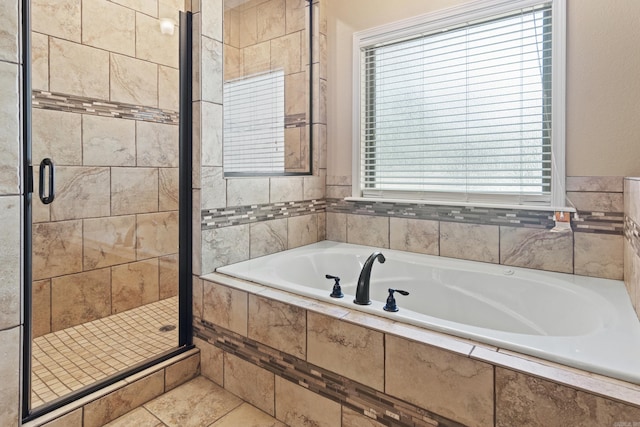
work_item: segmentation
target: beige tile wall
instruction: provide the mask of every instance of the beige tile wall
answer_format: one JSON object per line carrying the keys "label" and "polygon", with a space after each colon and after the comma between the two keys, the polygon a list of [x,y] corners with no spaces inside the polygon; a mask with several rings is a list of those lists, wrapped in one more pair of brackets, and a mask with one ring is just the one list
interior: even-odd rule
{"label": "beige tile wall", "polygon": [[[399,218],[331,212],[327,213],[327,239],[332,240],[463,259],[620,280],[623,280],[623,237],[621,233],[621,223],[623,211],[623,177],[567,177],[567,196],[572,206],[577,209],[579,214],[597,218],[609,218],[617,224],[617,231],[605,224],[610,230],[593,232],[592,227],[601,227],[603,224],[594,224],[592,218],[585,221],[575,221],[577,232],[556,233],[549,230],[521,227]],[[351,196],[351,177],[327,176],[327,198],[341,198]]]}
{"label": "beige tile wall", "polygon": [[[201,230],[201,210],[224,209],[231,210],[235,207],[265,203],[280,203],[324,198],[326,170],[326,114],[320,115],[326,108],[317,107],[312,126],[314,139],[312,172],[311,176],[243,178],[224,179],[222,160],[222,104],[223,64],[227,79],[244,72],[244,57],[250,55],[263,59],[264,70],[284,66],[291,79],[305,75],[304,60],[298,61],[285,51],[284,47],[305,51],[304,25],[309,6],[305,0],[271,0],[246,2],[238,9],[224,10],[222,0],[194,3],[193,137],[194,237],[194,274],[206,274],[221,266],[325,239],[325,213],[315,213],[302,216],[207,230]],[[319,61],[327,55],[314,54],[314,67],[318,90],[325,88],[326,64]],[[326,49],[326,44],[319,41],[326,38],[326,25],[316,25],[316,50]],[[287,93],[303,106],[306,95],[289,88]],[[313,103],[322,103],[326,94],[319,93]],[[321,2],[315,2],[316,17],[323,6]],[[223,25],[223,20],[237,22],[237,25]],[[244,19],[240,20],[240,13],[245,14]]]}
{"label": "beige tile wall", "polygon": [[21,82],[20,24],[21,19],[18,0],[0,0],[0,16],[2,16],[2,25],[0,29],[0,128],[2,132],[0,139],[0,222],[2,226],[0,233],[0,376],[2,383],[0,390],[0,425],[18,425],[20,414],[20,378],[22,330],[21,265],[21,178],[20,155],[22,147],[20,126]]}
{"label": "beige tile wall", "polygon": [[[178,125],[159,123],[33,108],[33,157],[36,164],[44,157],[52,157],[57,167],[56,200],[48,207],[34,200],[34,280],[34,301],[38,301],[39,310],[33,325],[36,336],[122,311],[177,294],[178,164]],[[178,10],[184,10],[184,1],[155,0],[151,1],[64,0],[53,5],[50,1],[32,1],[33,88],[62,94],[90,97],[106,102],[119,102],[178,111],[178,30],[172,35],[162,35],[159,30],[159,18],[178,19]]]}
{"label": "beige tile wall", "polygon": [[[208,326],[196,319],[195,325],[205,339],[196,338],[195,342],[202,352],[202,374],[269,413],[275,408],[275,417],[289,425],[350,426],[381,426],[373,419],[382,415],[380,407],[362,402],[356,394],[341,394],[352,390],[340,376],[372,388],[367,393],[376,395],[371,399],[381,401],[398,399],[397,412],[411,403],[423,417],[417,425],[432,425],[431,413],[467,426],[519,426],[542,427],[570,425],[603,426],[640,420],[640,387],[530,357],[526,357],[479,344],[342,308],[241,281],[227,279],[219,275],[212,275],[203,281],[205,309],[215,306],[221,319],[237,318],[236,322],[250,325],[230,331],[226,323],[210,317],[206,320],[227,330],[224,334],[233,336],[232,341],[208,338]],[[328,390],[324,396],[322,386],[309,387],[321,377],[333,377],[341,386],[337,394],[345,404],[341,406]],[[220,304],[219,295],[233,295],[234,305]],[[303,343],[307,339],[306,354],[289,343]],[[364,405],[366,414],[354,412],[351,404]],[[253,353],[258,347],[271,356],[267,358]],[[246,307],[245,311],[238,313],[238,307]],[[229,287],[214,281],[225,281]]]}
{"label": "beige tile wall", "polygon": [[[624,182],[624,210],[626,222],[624,245],[624,279],[627,290],[631,298],[632,303],[639,317],[640,317],[640,238],[638,238],[638,226],[640,226],[640,178],[626,178]],[[635,227],[635,233],[631,227]]]}

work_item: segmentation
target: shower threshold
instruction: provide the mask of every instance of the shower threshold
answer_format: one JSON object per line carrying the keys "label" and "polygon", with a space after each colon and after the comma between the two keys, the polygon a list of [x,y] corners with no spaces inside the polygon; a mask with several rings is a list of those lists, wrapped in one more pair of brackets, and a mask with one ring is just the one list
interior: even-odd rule
{"label": "shower threshold", "polygon": [[178,346],[178,297],[172,297],[120,313],[34,338],[32,346],[32,408],[35,408],[81,388],[99,381]]}

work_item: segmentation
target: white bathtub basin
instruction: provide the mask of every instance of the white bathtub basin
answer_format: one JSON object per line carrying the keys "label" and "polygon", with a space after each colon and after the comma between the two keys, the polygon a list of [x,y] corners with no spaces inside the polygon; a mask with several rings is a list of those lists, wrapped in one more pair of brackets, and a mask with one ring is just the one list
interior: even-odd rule
{"label": "white bathtub basin", "polygon": [[[640,326],[625,289],[623,282],[423,255],[364,246],[326,241],[220,268],[218,272],[393,319],[535,356],[594,372],[640,384]],[[356,283],[364,261],[375,250],[382,251],[387,261],[383,264],[375,262],[371,277],[371,306],[362,306],[353,304]],[[409,296],[395,295],[400,311],[393,313],[382,311],[388,288],[401,289],[411,292]],[[345,297],[341,299],[329,298],[334,281],[325,278],[326,274],[339,275]]]}

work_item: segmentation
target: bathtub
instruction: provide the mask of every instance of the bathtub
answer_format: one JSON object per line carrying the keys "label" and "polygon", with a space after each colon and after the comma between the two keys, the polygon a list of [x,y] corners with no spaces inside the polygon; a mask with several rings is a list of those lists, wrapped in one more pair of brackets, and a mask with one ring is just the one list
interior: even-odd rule
{"label": "bathtub", "polygon": [[[318,243],[219,268],[217,272],[250,281],[410,324],[534,356],[592,372],[640,384],[640,325],[622,281],[617,281],[431,256],[351,244],[324,241]],[[375,262],[372,269],[370,294],[373,302],[367,306],[353,304],[355,288],[364,261],[377,249],[386,256],[386,263]],[[396,295],[399,312],[387,312],[382,309],[388,294],[388,288],[410,291],[408,296]],[[344,298],[338,299],[329,297],[334,282],[325,278],[326,274],[340,276]]]}

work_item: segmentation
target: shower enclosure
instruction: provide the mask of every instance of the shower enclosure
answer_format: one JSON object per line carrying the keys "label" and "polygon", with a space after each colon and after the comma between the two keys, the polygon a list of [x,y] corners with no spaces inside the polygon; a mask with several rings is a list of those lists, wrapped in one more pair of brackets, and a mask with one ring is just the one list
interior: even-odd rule
{"label": "shower enclosure", "polygon": [[[25,228],[30,230],[25,250],[26,316],[30,315],[30,356],[25,361],[27,391],[23,397],[30,399],[31,410],[63,403],[74,395],[172,353],[189,343],[179,323],[179,293],[184,313],[188,304],[188,291],[179,292],[181,277],[188,280],[190,257],[180,253],[190,251],[185,228],[190,221],[190,195],[180,193],[180,188],[190,190],[189,132],[179,123],[190,103],[179,95],[189,92],[184,74],[191,71],[183,51],[191,50],[186,29],[180,37],[180,21],[186,23],[185,0],[152,0],[141,2],[126,0],[33,0],[24,4],[32,25],[23,34],[30,53],[30,72],[25,73],[25,87],[31,95],[31,110],[25,105],[25,141],[32,140],[24,155],[32,166],[33,195],[25,200]],[[181,62],[187,66],[181,79]]]}

